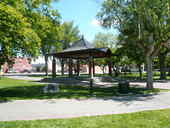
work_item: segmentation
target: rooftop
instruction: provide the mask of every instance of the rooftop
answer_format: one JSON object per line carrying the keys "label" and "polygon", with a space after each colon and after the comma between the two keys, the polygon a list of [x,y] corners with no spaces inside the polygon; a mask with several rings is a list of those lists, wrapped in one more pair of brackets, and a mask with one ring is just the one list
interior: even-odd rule
{"label": "rooftop", "polygon": [[91,43],[84,39],[84,37],[81,38],[81,39],[73,43],[69,48],[65,49],[62,52],[56,53],[47,54],[53,56],[54,56],[58,58],[65,58],[82,59],[86,59],[90,57],[91,55],[94,58],[101,58],[108,57],[112,56],[112,53],[110,49],[108,48],[95,48],[95,46]]}

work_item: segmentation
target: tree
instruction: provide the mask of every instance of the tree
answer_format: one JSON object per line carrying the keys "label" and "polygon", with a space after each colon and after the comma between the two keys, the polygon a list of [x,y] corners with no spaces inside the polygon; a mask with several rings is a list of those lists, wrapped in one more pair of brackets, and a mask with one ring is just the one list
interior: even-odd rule
{"label": "tree", "polygon": [[166,62],[168,70],[168,74],[166,75],[170,76],[170,54],[168,54],[166,58]]}
{"label": "tree", "polygon": [[158,56],[159,60],[160,74],[160,80],[165,80],[166,78],[166,64],[167,66],[166,61],[167,55],[169,51],[170,50],[166,48],[162,48],[159,53]]}
{"label": "tree", "polygon": [[78,26],[74,26],[74,22],[73,21],[71,22],[64,22],[62,25],[62,35],[63,33],[62,40],[62,48],[65,49],[67,48],[73,43],[80,39],[80,32]]}
{"label": "tree", "polygon": [[8,5],[13,6],[13,7],[19,9],[23,10],[27,9],[25,10],[30,9],[35,9],[39,8],[39,7],[44,5],[49,6],[50,6],[51,2],[56,2],[59,0],[3,0],[3,4],[4,3]]}
{"label": "tree", "polygon": [[117,37],[115,36],[111,33],[102,33],[100,32],[96,34],[93,42],[94,43],[96,48],[109,47],[107,48],[114,49],[116,47],[117,41]]}
{"label": "tree", "polygon": [[59,51],[61,48],[61,42],[60,44],[61,36],[62,36],[60,32],[61,28],[60,21],[60,17],[59,13],[55,10],[51,10],[45,7],[41,11],[37,12],[32,12],[28,15],[31,15],[32,18],[30,19],[32,23],[32,27],[41,39],[41,46],[40,51],[43,56],[44,56],[46,72],[46,75],[48,75],[48,71],[47,73],[48,67],[48,57],[47,59],[46,54],[50,54],[48,53]]}
{"label": "tree", "polygon": [[40,51],[41,53],[44,57],[45,63],[45,67],[46,75],[48,75],[48,57],[45,55],[47,54],[58,51],[61,49],[61,42],[60,44],[61,36],[61,29],[60,20],[61,18],[59,12],[56,10],[51,9],[49,8],[50,4],[51,1],[55,1],[57,0],[39,0],[40,3],[36,3],[33,1],[25,2],[28,8],[28,10],[26,14],[27,17],[31,17],[30,20],[31,24],[32,22],[32,27],[36,32],[41,39],[41,46]]}
{"label": "tree", "polygon": [[130,63],[135,63],[137,65],[139,72],[140,79],[142,79],[142,72],[141,67],[142,65],[145,61],[144,53],[143,49],[142,49],[134,42],[136,41],[135,38],[137,38],[132,36],[124,37],[124,35],[120,34],[119,35],[119,41],[118,46],[119,44],[117,51],[119,51],[119,53],[121,57],[126,56],[128,57],[128,61],[132,62]]}
{"label": "tree", "polygon": [[39,48],[41,39],[40,39],[36,33],[32,30],[31,25],[28,21],[28,19],[23,16],[22,13],[21,13],[14,8],[1,2],[0,5],[0,37],[1,35],[0,41],[0,45],[1,49],[0,53],[1,55],[0,59],[1,63],[2,64],[6,62],[10,61],[13,56],[17,56],[18,54],[23,55],[32,56],[36,56],[39,52]]}
{"label": "tree", "polygon": [[[80,32],[78,27],[76,26],[74,26],[74,22],[64,22],[61,26],[61,31],[62,35],[61,44],[62,49],[66,49],[67,48],[73,43],[74,43],[80,39]],[[61,70],[63,76],[64,74],[64,64],[66,60],[64,59],[62,59],[60,60],[61,64],[62,72]]]}
{"label": "tree", "polygon": [[[115,51],[117,42],[117,37],[115,36],[111,33],[102,33],[100,32],[96,34],[94,40],[93,39],[93,44],[94,44],[96,48],[103,48],[107,47],[105,48],[110,48],[112,51],[113,52]],[[108,65],[110,58],[109,59],[107,58],[102,58],[98,59],[95,59],[95,64],[96,64],[102,67],[103,73],[104,74],[105,72],[104,71],[106,66]]]}
{"label": "tree", "polygon": [[169,43],[170,34],[169,29],[170,31],[170,23],[169,25],[170,17],[170,4],[169,0],[133,0],[129,1],[125,0],[106,0],[103,4],[101,11],[98,15],[99,18],[102,22],[104,27],[114,27],[118,29],[120,33],[127,37],[131,36],[135,37],[135,42],[138,47],[144,51],[145,60],[147,65],[147,88],[153,88],[153,78],[152,67],[153,57],[159,53],[160,49]]}
{"label": "tree", "polygon": [[[58,48],[59,37],[61,37],[59,32],[60,26],[60,16],[57,10],[53,10],[49,9],[51,1],[58,1],[56,0],[14,0],[16,1],[10,0],[5,0],[2,2],[3,6],[6,6],[15,10],[14,12],[10,11],[11,15],[15,15],[15,11],[23,17],[18,17],[14,20],[16,21],[11,21],[10,26],[11,24],[10,28],[17,25],[15,23],[19,22],[18,26],[17,31],[20,31],[20,34],[24,34],[23,40],[19,42],[26,41],[27,41],[28,46],[23,43],[16,45],[19,39],[17,35],[16,35],[14,31],[11,31],[10,35],[5,34],[5,38],[14,38],[13,41],[13,47],[7,44],[8,43],[1,44],[2,50],[1,52],[4,56],[8,55],[8,58],[12,56],[17,56],[12,54],[14,54],[14,52],[20,52],[20,55],[28,55],[28,52],[30,49],[31,53],[29,55],[33,56],[37,56],[39,54],[37,53],[42,53],[44,55],[48,53],[51,49],[52,45]],[[11,54],[6,54],[2,53],[2,51],[4,51],[5,47],[9,47]],[[8,30],[15,30],[17,29],[13,28],[10,29],[5,26],[3,27],[9,32]],[[19,48],[23,45],[24,45],[22,49],[27,49],[24,51]],[[7,61],[7,57],[1,57],[2,60],[2,58]],[[3,17],[8,17],[8,14],[4,14]],[[25,28],[24,27],[22,31],[22,24],[20,23],[23,23]],[[5,22],[6,18],[3,19],[1,18],[2,21]],[[4,41],[3,37],[1,39]],[[22,19],[21,20],[21,21],[18,20]]]}

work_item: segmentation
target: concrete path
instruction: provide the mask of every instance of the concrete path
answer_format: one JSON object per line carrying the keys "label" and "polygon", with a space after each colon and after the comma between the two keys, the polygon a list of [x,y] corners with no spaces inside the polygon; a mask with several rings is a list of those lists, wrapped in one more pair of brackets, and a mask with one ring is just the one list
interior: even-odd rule
{"label": "concrete path", "polygon": [[0,103],[0,121],[4,121],[23,120],[31,120],[42,119],[63,118],[68,118],[84,116],[88,116],[101,115],[110,114],[127,113],[146,110],[154,110],[159,109],[170,108],[170,102],[169,98],[170,96],[170,92],[165,92],[167,93],[161,93],[157,95],[143,96],[132,96],[114,97],[111,99],[99,99],[77,100],[60,99],[42,100],[20,100],[9,102],[4,103]]}
{"label": "concrete path", "polygon": [[38,75],[36,76],[42,75],[44,74],[40,73],[39,74],[37,73],[30,73],[32,74],[28,73],[6,73],[4,76],[9,78],[22,80],[26,80],[39,81],[44,78],[40,77],[32,77],[32,75],[36,75],[34,76]]}
{"label": "concrete path", "polygon": [[[170,89],[170,81],[166,80],[168,81],[160,81],[154,82],[154,88],[165,89]],[[138,85],[136,86],[146,87],[146,83],[144,82],[131,82],[130,85],[133,86]]]}

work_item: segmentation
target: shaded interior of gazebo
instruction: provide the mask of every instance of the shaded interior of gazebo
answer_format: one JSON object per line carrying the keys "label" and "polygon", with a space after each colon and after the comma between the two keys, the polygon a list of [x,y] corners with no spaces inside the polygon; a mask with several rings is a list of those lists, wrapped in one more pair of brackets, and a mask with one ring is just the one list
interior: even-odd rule
{"label": "shaded interior of gazebo", "polygon": [[[89,68],[89,74],[91,78],[92,78],[95,73],[95,69],[94,60],[96,58],[109,58],[113,56],[113,55],[110,49],[108,48],[96,48],[90,43],[82,37],[81,39],[76,42],[73,43],[73,45],[66,49],[61,52],[56,53],[52,53],[45,55],[47,56],[51,56],[53,57],[52,64],[52,76],[55,77],[56,75],[56,58],[63,59],[69,59],[69,65],[68,63],[69,69],[69,76],[70,78],[73,74],[73,59],[76,60],[77,70],[77,74],[75,75],[79,76],[80,74],[80,60],[85,59],[83,60],[88,60]],[[111,60],[108,64],[109,70],[109,75],[112,75],[112,67]]]}

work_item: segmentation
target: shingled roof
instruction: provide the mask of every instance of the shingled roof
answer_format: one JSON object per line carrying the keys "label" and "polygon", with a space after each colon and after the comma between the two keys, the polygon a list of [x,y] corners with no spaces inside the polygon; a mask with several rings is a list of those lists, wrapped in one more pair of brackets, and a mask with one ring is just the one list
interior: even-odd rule
{"label": "shingled roof", "polygon": [[47,55],[51,55],[54,56],[58,58],[66,58],[81,59],[85,59],[90,57],[91,55],[94,58],[101,58],[108,57],[112,56],[112,53],[110,49],[108,48],[95,48],[93,44],[89,42],[82,37],[81,39],[73,43],[74,44],[70,46],[70,47],[66,49],[61,52],[57,53],[52,53]]}
{"label": "shingled roof", "polygon": [[68,48],[63,50],[63,52],[67,52],[80,50],[89,49],[95,48],[95,46],[91,43],[84,39],[84,37],[81,38],[81,39],[73,43],[73,45]]}

